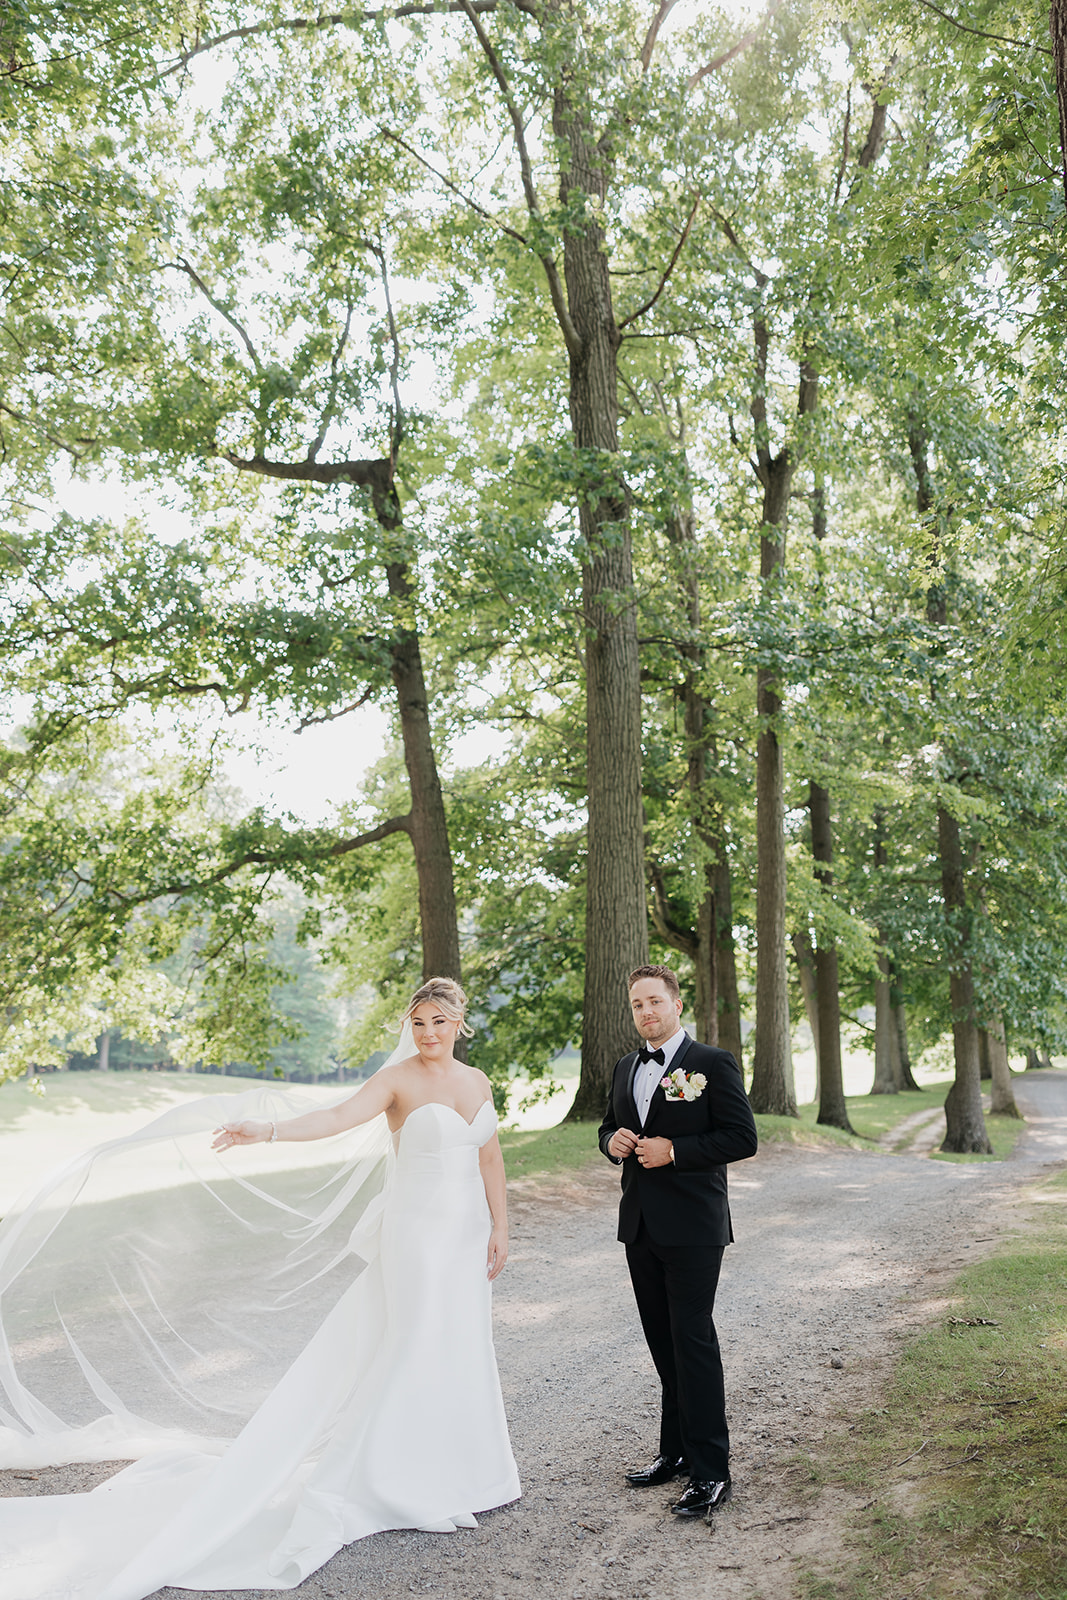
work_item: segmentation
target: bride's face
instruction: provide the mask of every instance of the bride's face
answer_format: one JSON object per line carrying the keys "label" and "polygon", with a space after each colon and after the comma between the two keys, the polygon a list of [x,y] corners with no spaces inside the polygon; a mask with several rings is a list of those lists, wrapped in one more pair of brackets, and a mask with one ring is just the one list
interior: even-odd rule
{"label": "bride's face", "polygon": [[459,1024],[457,1020],[450,1020],[430,1002],[422,1002],[410,1015],[415,1045],[420,1055],[432,1061],[451,1059]]}

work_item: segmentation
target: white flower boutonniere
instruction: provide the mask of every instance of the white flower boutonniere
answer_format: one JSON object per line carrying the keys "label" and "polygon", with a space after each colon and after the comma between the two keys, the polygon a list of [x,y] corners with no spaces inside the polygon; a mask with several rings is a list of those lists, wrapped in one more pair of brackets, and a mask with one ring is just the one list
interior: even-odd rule
{"label": "white flower boutonniere", "polygon": [[668,1101],[695,1101],[706,1088],[707,1078],[701,1073],[686,1074],[683,1069],[678,1068],[660,1080]]}

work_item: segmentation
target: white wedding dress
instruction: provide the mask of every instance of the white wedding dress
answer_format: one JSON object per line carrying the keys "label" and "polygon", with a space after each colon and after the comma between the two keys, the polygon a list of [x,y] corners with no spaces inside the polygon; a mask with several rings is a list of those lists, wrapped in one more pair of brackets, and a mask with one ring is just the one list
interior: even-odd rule
{"label": "white wedding dress", "polygon": [[[487,1256],[490,1220],[478,1151],[495,1132],[496,1115],[487,1101],[469,1124],[453,1108],[430,1102],[412,1112],[379,1163],[380,1180],[368,1185],[366,1152],[313,1194],[329,1196],[309,1230],[308,1211],[257,1186],[231,1174],[208,1188],[224,1222],[238,1215],[237,1193],[254,1197],[239,1219],[253,1241],[264,1231],[264,1211],[297,1213],[304,1234],[320,1235],[362,1185],[362,1212],[342,1254],[314,1267],[315,1280],[348,1282],[314,1334],[233,1439],[212,1438],[131,1409],[100,1370],[114,1335],[90,1350],[90,1332],[103,1314],[86,1289],[77,1291],[85,1333],[73,1334],[61,1287],[78,1275],[70,1250],[47,1293],[27,1291],[27,1305],[54,1305],[70,1360],[54,1382],[68,1396],[69,1424],[33,1396],[19,1375],[19,1347],[32,1371],[43,1347],[63,1342],[33,1316],[12,1334],[0,1325],[0,1376],[11,1410],[0,1409],[0,1465],[141,1457],[88,1494],[0,1499],[0,1600],[143,1600],[165,1584],[197,1590],[284,1589],[297,1585],[345,1544],[382,1530],[408,1528],[447,1532],[474,1524],[474,1513],[513,1501],[521,1492],[508,1436],[492,1341]],[[115,1284],[154,1369],[181,1404],[223,1412],[223,1397],[243,1390],[236,1314],[222,1309],[183,1323],[178,1306],[190,1300],[187,1286],[164,1315],[157,1279],[144,1265],[148,1238],[160,1239],[158,1217],[131,1251],[138,1273],[122,1281],[112,1266],[91,1276]],[[0,1233],[0,1312],[5,1283],[23,1277],[59,1231],[31,1204],[27,1222]],[[272,1323],[260,1314],[257,1337],[267,1358]],[[210,1120],[235,1120],[218,1099],[207,1107]],[[171,1218],[179,1190],[163,1191],[163,1214]],[[94,1397],[88,1411],[73,1398],[80,1382]],[[313,1290],[295,1296],[304,1307]],[[291,1289],[277,1303],[294,1303]]]}

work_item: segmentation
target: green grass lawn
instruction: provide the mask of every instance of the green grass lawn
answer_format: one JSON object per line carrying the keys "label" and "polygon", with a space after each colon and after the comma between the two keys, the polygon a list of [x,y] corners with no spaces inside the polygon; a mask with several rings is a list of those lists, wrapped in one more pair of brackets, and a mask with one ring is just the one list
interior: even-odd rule
{"label": "green grass lawn", "polygon": [[817,1124],[817,1107],[813,1102],[798,1107],[798,1118],[757,1115],[756,1120],[761,1142],[785,1142],[809,1146],[813,1144],[838,1145],[854,1148],[871,1148],[881,1137],[918,1112],[936,1113],[944,1101],[944,1088],[940,1084],[924,1092],[906,1091],[893,1095],[848,1096],[847,1107],[854,1134]]}
{"label": "green grass lawn", "polygon": [[813,1478],[869,1495],[869,1504],[853,1518],[850,1557],[834,1572],[807,1573],[804,1590],[807,1600],[876,1600],[905,1595],[941,1600],[970,1596],[991,1600],[1063,1600],[1067,1593],[1067,1173],[1035,1190],[1037,1217],[1023,1236],[958,1277],[951,1303],[932,1328],[914,1342],[901,1362],[885,1405],[862,1416],[851,1432],[828,1439],[811,1461]]}
{"label": "green grass lawn", "polygon": [[508,1178],[515,1179],[535,1176],[555,1176],[573,1173],[590,1162],[603,1162],[596,1140],[597,1123],[564,1123],[554,1127],[522,1130],[502,1129],[499,1136]]}
{"label": "green grass lawn", "polygon": [[1010,1155],[1017,1141],[1025,1129],[1025,1122],[1020,1118],[999,1115],[994,1116],[987,1112],[985,1116],[986,1129],[993,1148],[992,1154],[958,1154],[938,1151],[934,1153],[934,1159],[957,1163],[989,1162],[1004,1159]]}
{"label": "green grass lawn", "polygon": [[[813,1104],[802,1105],[796,1118],[757,1115],[756,1122],[761,1144],[787,1143],[803,1147],[841,1147],[874,1151],[881,1148],[877,1142],[918,1112],[936,1113],[941,1109],[949,1081],[943,1080],[924,1091],[907,1091],[892,1095],[850,1096],[847,1103],[854,1134],[816,1124],[817,1107]],[[590,1161],[599,1160],[594,1124],[563,1123],[550,1129],[502,1131],[500,1136],[508,1177],[515,1178],[573,1172]],[[1020,1119],[986,1116],[986,1123],[994,1149],[993,1156],[936,1156],[951,1161],[986,1161],[1006,1158],[1026,1126]],[[903,1133],[898,1147],[907,1147],[913,1133]]]}
{"label": "green grass lawn", "polygon": [[97,1071],[48,1073],[41,1076],[41,1092],[35,1091],[23,1078],[0,1086],[0,1131],[13,1131],[28,1114],[46,1111],[68,1116],[86,1112],[102,1114],[144,1111],[151,1115],[174,1103],[175,1097],[237,1092],[243,1087],[252,1087],[258,1081],[205,1074],[116,1070],[108,1072]]}

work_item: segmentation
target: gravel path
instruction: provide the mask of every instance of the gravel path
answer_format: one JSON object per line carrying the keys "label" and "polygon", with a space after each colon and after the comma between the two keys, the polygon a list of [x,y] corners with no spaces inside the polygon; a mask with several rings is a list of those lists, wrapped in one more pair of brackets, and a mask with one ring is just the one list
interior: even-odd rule
{"label": "gravel path", "polygon": [[[650,1595],[675,1600],[788,1600],[797,1559],[833,1553],[846,1500],[812,1490],[799,1457],[846,1413],[870,1402],[907,1332],[924,1322],[954,1273],[1011,1226],[1011,1203],[1043,1170],[1067,1162],[1067,1071],[1047,1071],[1015,1081],[1016,1094],[1030,1124],[1011,1161],[961,1166],[917,1156],[772,1146],[730,1171],[736,1246],[728,1251],[717,1302],[733,1432],[735,1496],[710,1530],[670,1518],[666,1490],[628,1491],[620,1474],[656,1454],[658,1399],[654,1374],[637,1325],[622,1249],[614,1240],[618,1176],[607,1164],[594,1165],[570,1186],[518,1185],[512,1197],[513,1251],[495,1298],[498,1354],[524,1497],[516,1506],[482,1516],[480,1529],[455,1535],[383,1534],[348,1547],[294,1593],[297,1600],[395,1600],[413,1593],[465,1600],[640,1600]],[[0,1473],[0,1493],[56,1492],[96,1482],[104,1470],[77,1468],[19,1477]],[[188,1591],[166,1590],[167,1600],[192,1600]]]}

